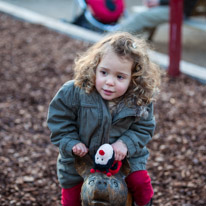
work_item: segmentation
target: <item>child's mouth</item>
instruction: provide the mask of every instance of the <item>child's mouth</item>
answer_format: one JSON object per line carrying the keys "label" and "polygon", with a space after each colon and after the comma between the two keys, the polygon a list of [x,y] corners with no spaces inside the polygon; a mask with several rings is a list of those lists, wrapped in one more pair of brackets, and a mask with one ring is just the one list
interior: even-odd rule
{"label": "child's mouth", "polygon": [[114,93],[113,91],[103,89],[104,94],[106,95],[110,95]]}

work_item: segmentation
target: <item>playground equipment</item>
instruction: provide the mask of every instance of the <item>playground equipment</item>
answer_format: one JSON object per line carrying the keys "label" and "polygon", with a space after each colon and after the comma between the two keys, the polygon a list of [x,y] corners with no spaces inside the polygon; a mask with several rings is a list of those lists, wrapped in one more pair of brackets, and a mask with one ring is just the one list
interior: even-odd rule
{"label": "playground equipment", "polygon": [[132,198],[129,192],[129,195],[128,192],[127,186],[125,182],[124,177],[128,175],[130,170],[129,165],[127,161],[124,161],[120,170],[118,173],[110,177],[109,177],[105,174],[101,172],[90,173],[90,169],[94,166],[92,160],[89,155],[87,155],[82,158],[81,158],[77,156],[75,158],[75,167],[78,173],[84,178],[84,182],[82,186],[81,193],[82,205],[85,206],[91,205],[96,206],[94,205],[122,206],[132,206]]}

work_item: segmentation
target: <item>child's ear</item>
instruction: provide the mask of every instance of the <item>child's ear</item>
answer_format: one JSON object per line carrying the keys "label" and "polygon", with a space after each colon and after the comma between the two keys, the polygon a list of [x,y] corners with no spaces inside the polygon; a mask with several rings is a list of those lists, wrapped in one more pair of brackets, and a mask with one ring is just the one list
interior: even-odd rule
{"label": "child's ear", "polygon": [[90,174],[90,170],[93,166],[93,163],[91,157],[87,154],[83,157],[75,156],[75,163],[74,163],[76,170],[80,176],[82,176],[85,180],[85,177],[89,175]]}

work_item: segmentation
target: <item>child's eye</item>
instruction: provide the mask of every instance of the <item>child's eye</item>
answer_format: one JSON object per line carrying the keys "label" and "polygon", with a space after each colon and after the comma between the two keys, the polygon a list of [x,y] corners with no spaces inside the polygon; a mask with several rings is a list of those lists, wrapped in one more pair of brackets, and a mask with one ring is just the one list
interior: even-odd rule
{"label": "child's eye", "polygon": [[117,78],[121,80],[125,78],[121,75],[118,75]]}
{"label": "child's eye", "polygon": [[105,71],[101,71],[101,72],[103,75],[107,75],[107,72]]}

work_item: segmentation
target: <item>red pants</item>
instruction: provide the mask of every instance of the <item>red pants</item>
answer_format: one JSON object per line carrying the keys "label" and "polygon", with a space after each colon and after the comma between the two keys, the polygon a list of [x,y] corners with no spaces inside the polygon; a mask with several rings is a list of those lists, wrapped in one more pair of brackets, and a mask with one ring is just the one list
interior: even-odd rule
{"label": "red pants", "polygon": [[126,177],[126,181],[128,188],[128,189],[131,193],[134,200],[138,206],[143,206],[147,204],[151,199],[153,195],[153,189],[151,184],[151,180],[146,170],[140,170],[142,171],[137,171],[132,173]]}
{"label": "red pants", "polygon": [[81,189],[81,185],[82,187],[83,182],[71,188],[67,189],[62,188],[62,197],[61,202],[63,206],[81,206],[80,195]]}
{"label": "red pants", "polygon": [[[146,170],[141,170],[143,171],[138,171],[134,172],[127,176],[126,181],[128,188],[132,195],[137,205],[141,206],[145,205],[149,202],[153,195],[153,189],[151,184],[151,180]],[[69,189],[62,189],[62,198],[61,202],[63,206],[81,206],[80,198],[80,194],[82,183],[79,184]]]}

